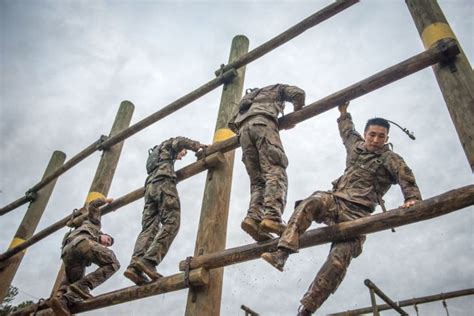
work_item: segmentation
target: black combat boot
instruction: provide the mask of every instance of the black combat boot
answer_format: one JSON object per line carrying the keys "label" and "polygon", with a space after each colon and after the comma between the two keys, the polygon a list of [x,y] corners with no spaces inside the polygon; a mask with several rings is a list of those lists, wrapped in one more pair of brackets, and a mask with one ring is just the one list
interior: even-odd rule
{"label": "black combat boot", "polygon": [[148,283],[151,281],[142,273],[144,272],[139,271],[134,267],[133,266],[129,266],[124,272],[124,276],[131,280],[133,282],[137,285],[143,285]]}
{"label": "black combat boot", "polygon": [[157,272],[155,266],[152,261],[149,260],[144,258],[140,258],[136,260],[135,265],[136,263],[136,268],[144,273],[153,280],[156,280],[163,277],[160,273]]}
{"label": "black combat boot", "polygon": [[280,271],[283,271],[283,268],[289,255],[288,251],[280,247],[277,251],[273,252],[267,252],[262,254],[261,257],[263,259]]}
{"label": "black combat boot", "polygon": [[312,312],[311,312],[304,307],[304,305],[300,305],[299,309],[298,307],[298,312],[297,316],[311,316],[312,314]]}

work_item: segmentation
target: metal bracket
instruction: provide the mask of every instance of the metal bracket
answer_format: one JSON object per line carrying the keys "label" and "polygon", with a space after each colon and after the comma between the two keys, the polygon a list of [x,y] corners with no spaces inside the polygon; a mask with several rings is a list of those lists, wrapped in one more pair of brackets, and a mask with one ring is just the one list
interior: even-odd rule
{"label": "metal bracket", "polygon": [[106,149],[103,147],[103,143],[107,140],[108,140],[109,137],[105,135],[101,135],[99,138],[98,142],[100,142],[96,145],[96,149],[99,150],[101,150],[102,151]]}
{"label": "metal bracket", "polygon": [[184,284],[186,288],[189,288],[190,286],[189,280],[190,264],[192,260],[193,257],[192,256],[188,256],[186,259],[185,264],[185,269]]}
{"label": "metal bracket", "polygon": [[449,39],[447,40],[442,40],[437,44],[443,55],[443,57],[440,62],[440,65],[449,67],[451,73],[457,72],[457,68],[455,64],[456,57],[460,52],[459,46],[457,44],[454,39]]}

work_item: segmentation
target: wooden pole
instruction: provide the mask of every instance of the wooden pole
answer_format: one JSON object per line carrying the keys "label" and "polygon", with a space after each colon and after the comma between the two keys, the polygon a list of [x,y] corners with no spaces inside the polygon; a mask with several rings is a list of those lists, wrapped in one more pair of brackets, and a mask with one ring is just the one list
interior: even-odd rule
{"label": "wooden pole", "polygon": [[[388,304],[401,315],[404,316],[410,316],[394,302],[379,288],[372,282],[368,279],[367,278],[364,282],[365,285],[369,288],[371,292],[371,297],[373,293],[377,294],[378,296]],[[377,310],[377,315],[378,313],[378,308],[375,302],[375,300],[372,302],[374,310]]]}
{"label": "wooden pole", "polygon": [[[377,214],[355,220],[320,228],[314,229],[308,231],[300,237],[300,247],[304,248],[331,242],[353,238],[360,235],[372,233],[425,220],[444,215],[474,204],[474,185],[468,185],[419,202],[407,209],[400,208],[389,211],[385,213]],[[226,266],[259,258],[263,252],[273,251],[277,249],[278,239],[274,239],[266,242],[257,243],[231,248],[221,252],[194,257],[191,262],[190,269],[204,267],[210,269]],[[179,265],[180,270],[184,272],[185,266],[185,261],[181,261]]]}
{"label": "wooden pole", "polygon": [[[346,101],[352,100],[377,89],[416,72],[434,64],[445,58],[456,54],[456,43],[448,41],[443,47],[437,46],[384,70],[320,100],[309,104],[300,111],[291,113],[280,118],[281,129],[286,125],[306,120],[338,106]],[[229,139],[216,143],[209,147],[205,150],[206,157],[214,159],[213,155],[219,152],[224,153],[239,147],[237,136]],[[111,211],[142,198],[144,194],[144,188],[139,188],[116,200],[103,209]],[[206,163],[201,160],[177,171],[178,181],[183,180],[200,172],[207,169],[208,162]],[[54,224],[55,228],[41,236],[40,240],[48,235],[64,226],[67,220],[63,218],[64,225],[59,223]],[[0,262],[4,260],[7,253],[0,255]],[[34,244],[36,241],[29,243],[26,241],[24,246]],[[24,249],[18,249],[19,252]]]}
{"label": "wooden pole", "polygon": [[[257,59],[313,27],[346,9],[360,0],[338,0],[295,25],[269,41],[256,48],[233,63],[226,66],[218,71],[218,77],[171,103],[149,116],[126,129],[114,136],[102,142],[97,146],[94,144],[89,147],[95,147],[90,151],[84,150],[84,155],[73,157],[78,158],[73,164],[71,158],[71,164],[67,163],[69,169],[98,149],[104,149],[112,146],[122,141],[147,127],[161,119],[171,114],[220,86],[232,80],[233,77],[237,75],[236,70]],[[0,209],[0,216],[28,202],[28,197],[23,197]],[[64,170],[57,174],[56,177],[65,172]]]}
{"label": "wooden pole", "polygon": [[374,290],[371,287],[369,290],[370,298],[372,306],[372,312],[373,316],[377,316],[381,315],[379,313],[378,307],[376,302],[376,298]]}
{"label": "wooden pole", "polygon": [[[31,237],[36,229],[45,209],[54,188],[56,181],[55,180],[38,192],[37,198],[29,206],[11,243],[9,248],[12,248],[22,243],[27,239]],[[2,270],[0,270],[0,302],[3,302],[13,279],[21,262],[24,255],[24,252],[18,254],[7,261]],[[43,178],[47,177],[52,172],[63,164],[67,156],[61,151],[54,151],[51,158],[44,173]]]}
{"label": "wooden pole", "polygon": [[[474,295],[474,288],[438,294],[405,300],[399,301],[396,304],[401,307],[412,306],[417,304],[421,304],[433,302],[437,301],[465,296],[470,295]],[[368,313],[372,312],[372,307],[365,307],[359,309],[349,310],[344,312],[334,313],[326,316],[344,316],[359,315]],[[382,305],[377,305],[378,311],[388,310],[392,309],[387,303]]]}
{"label": "wooden pole", "polygon": [[445,63],[434,65],[433,70],[446,103],[449,112],[457,132],[466,156],[473,172],[474,170],[474,77],[471,65],[468,60],[455,36],[455,35],[436,0],[405,0],[417,28],[423,43],[426,48],[431,48],[443,39],[451,39],[455,40],[460,49],[461,53],[451,60]]}
{"label": "wooden pole", "polygon": [[[201,214],[195,247],[195,255],[215,252],[224,250],[226,245],[227,226],[232,180],[235,151],[232,150],[224,154],[225,162],[217,168],[208,171],[201,210]],[[191,287],[188,294],[187,305],[185,314],[189,316],[206,315],[220,315],[221,298],[224,268],[210,271],[210,283],[206,286],[195,288]],[[221,142],[236,135],[226,126],[235,112],[242,95],[245,73],[245,67],[241,67],[238,71],[238,75],[230,82],[224,85],[214,135],[213,143]],[[235,37],[232,42],[229,60],[230,63],[248,52],[249,42],[245,36],[240,35]]]}
{"label": "wooden pole", "polygon": [[[173,275],[161,278],[154,282],[140,286],[133,286],[96,296],[92,298],[78,303],[71,308],[71,312],[74,313],[84,312],[124,303],[156,295],[184,289],[186,288],[185,273],[179,273]],[[193,286],[197,287],[205,285],[209,283],[209,272],[205,269],[198,269],[190,272],[189,275],[189,283]],[[44,303],[38,304],[33,304],[12,314],[12,315],[28,315],[36,310],[44,310],[49,307]]]}
{"label": "wooden pole", "polygon": [[[456,43],[450,40],[446,40],[440,45],[435,46],[402,62],[388,68],[328,96],[320,100],[307,105],[300,110],[281,117],[279,120],[280,129],[296,124],[332,109],[343,103],[357,98],[398,80],[455,55],[459,53]],[[218,151],[224,152],[228,150],[234,149],[239,146],[237,136],[213,145],[206,149],[205,154],[211,154]]]}
{"label": "wooden pole", "polygon": [[[65,227],[71,216],[69,215],[59,221],[47,227],[22,243],[8,250],[4,253],[0,255],[0,268],[4,265],[7,259],[33,245],[62,228]],[[210,168],[213,168],[224,162],[224,156],[221,152],[208,156],[177,171],[177,182],[181,181],[199,173]],[[144,187],[142,187],[116,199],[111,203],[101,208],[101,212],[102,216],[114,211],[145,196],[144,195]]]}
{"label": "wooden pole", "polygon": [[247,315],[252,316],[259,316],[259,314],[248,307],[244,305],[241,305],[241,309],[245,311],[246,315],[247,316]]}
{"label": "wooden pole", "polygon": [[[115,172],[120,156],[123,145],[123,141],[105,150],[100,160],[93,180],[86,199],[86,203],[98,198],[103,198],[107,197]],[[123,101],[120,106],[111,129],[110,138],[129,126],[132,116],[134,110],[134,106],[131,102]],[[59,288],[64,277],[64,267],[62,264],[51,293],[54,294]]]}

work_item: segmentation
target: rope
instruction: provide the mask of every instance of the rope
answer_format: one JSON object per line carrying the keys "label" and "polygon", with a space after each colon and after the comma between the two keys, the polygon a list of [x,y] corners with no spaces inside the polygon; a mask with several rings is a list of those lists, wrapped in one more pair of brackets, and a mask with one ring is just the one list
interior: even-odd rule
{"label": "rope", "polygon": [[417,304],[413,304],[415,305],[413,306],[416,312],[416,315],[419,316],[419,312]]}
{"label": "rope", "polygon": [[443,299],[442,303],[444,308],[445,308],[447,316],[449,316],[449,312],[447,304],[445,300]]}
{"label": "rope", "polygon": [[44,303],[45,300],[42,298],[41,297],[35,307],[35,309],[33,313],[33,316],[36,316],[39,309],[40,305]]}

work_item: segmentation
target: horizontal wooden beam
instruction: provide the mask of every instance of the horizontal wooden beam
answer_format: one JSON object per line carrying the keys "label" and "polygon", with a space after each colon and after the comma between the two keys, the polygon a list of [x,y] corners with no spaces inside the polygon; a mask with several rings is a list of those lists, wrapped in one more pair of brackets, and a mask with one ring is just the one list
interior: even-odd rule
{"label": "horizontal wooden beam", "polygon": [[[222,85],[232,80],[237,74],[236,70],[248,64],[287,42],[311,28],[358,2],[360,0],[338,0],[319,11],[268,41],[218,71],[218,77],[213,79],[196,89],[171,103],[119,133],[105,140],[101,139],[99,144],[93,144],[65,163],[62,169],[56,173],[54,178],[47,180],[51,181],[90,155],[97,150],[106,149],[120,142],[173,113]],[[0,215],[3,215],[16,208],[30,201],[27,197],[23,197],[0,209]],[[33,187],[37,190],[47,184],[46,181],[42,181]]]}
{"label": "horizontal wooden beam", "polygon": [[[432,302],[449,299],[470,295],[474,295],[474,288],[437,294],[433,295],[403,300],[396,302],[399,307],[412,306],[419,304],[431,303]],[[372,307],[366,307],[358,309],[350,310],[343,312],[341,312],[326,315],[329,316],[351,316],[365,314],[372,312]],[[379,311],[388,310],[393,309],[387,304],[376,305]]]}
{"label": "horizontal wooden beam", "polygon": [[[45,228],[17,246],[8,250],[0,255],[0,269],[5,265],[9,263],[8,259],[64,227],[71,218],[71,216],[67,216],[57,222]],[[225,161],[224,155],[221,153],[217,153],[202,159],[201,159],[181,169],[176,172],[178,182],[188,178],[210,168],[218,168],[219,165]],[[112,203],[101,208],[101,214],[104,215],[116,210],[143,197],[144,195],[144,186],[116,199]]]}
{"label": "horizontal wooden beam", "polygon": [[[290,126],[295,125],[334,108],[343,103],[357,98],[403,78],[435,64],[453,57],[459,54],[459,48],[454,40],[444,40],[437,45],[402,62],[388,68],[317,101],[307,105],[298,111],[287,114],[279,119],[279,123],[280,129],[284,129]],[[239,147],[238,140],[236,136],[215,144],[206,149],[205,154],[209,155],[217,151],[225,152]]]}
{"label": "horizontal wooden beam", "polygon": [[[71,313],[76,313],[88,311],[119,304],[152,296],[179,290],[187,288],[185,278],[185,273],[180,273],[165,277],[164,277],[145,285],[139,286],[133,286],[92,297],[92,298],[78,303],[71,308]],[[194,270],[189,272],[189,284],[196,287],[206,285],[209,283],[209,272],[205,269]],[[40,303],[39,306],[36,304],[31,305],[12,314],[13,315],[28,315],[36,310],[43,310],[48,308],[47,303]]]}
{"label": "horizontal wooden beam", "polygon": [[[291,113],[280,118],[281,129],[290,124],[296,124],[302,121],[313,117],[335,107],[345,102],[356,98],[418,71],[438,62],[451,57],[459,53],[458,48],[454,41],[442,41],[439,46],[438,45],[426,51],[365,79],[316,102],[309,104],[299,111]],[[144,196],[144,188],[140,188],[117,199],[111,204],[104,208],[104,212],[108,213],[135,201]],[[218,152],[224,153],[239,147],[238,138],[234,137],[210,146],[203,152],[205,156],[210,156]],[[178,171],[178,178],[182,180],[192,175],[194,171],[201,170],[206,164],[198,161]],[[38,241],[35,235],[30,243],[27,242],[9,250],[0,256],[0,263],[7,258],[23,250]],[[63,219],[64,225],[57,223],[51,229],[47,228],[45,232],[37,233],[43,237],[38,240],[40,240],[64,226],[68,219]]]}
{"label": "horizontal wooden beam", "polygon": [[[399,208],[383,213],[369,216],[355,220],[338,224],[315,229],[308,231],[300,237],[300,247],[303,248],[356,237],[360,235],[372,233],[429,219],[447,214],[474,204],[474,184],[456,189],[417,203],[413,206],[407,209]],[[210,269],[231,265],[259,258],[263,252],[272,251],[276,250],[279,239],[274,239],[266,242],[251,244],[233,248],[220,252],[193,257],[190,264],[190,269],[194,269],[203,267]],[[179,265],[179,270],[184,271],[186,265],[186,261],[181,261]]]}

